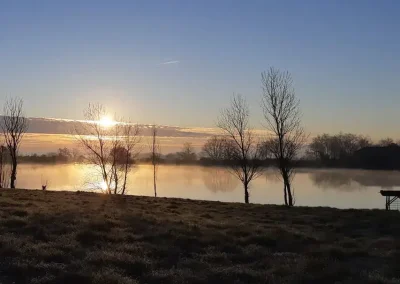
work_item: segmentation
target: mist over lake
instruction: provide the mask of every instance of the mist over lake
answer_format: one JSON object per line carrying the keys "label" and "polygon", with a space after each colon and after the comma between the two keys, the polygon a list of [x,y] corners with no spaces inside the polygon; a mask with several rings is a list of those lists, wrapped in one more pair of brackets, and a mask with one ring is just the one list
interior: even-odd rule
{"label": "mist over lake", "polygon": [[[294,181],[296,197],[296,206],[326,206],[340,208],[375,208],[384,209],[384,200],[378,192],[383,189],[397,190],[400,186],[400,177],[396,171],[377,171],[338,169],[299,169]],[[230,202],[244,202],[243,192],[240,182],[224,167],[214,167],[162,165],[159,167],[158,186],[157,193],[159,197],[171,197]],[[89,165],[70,164],[60,165],[44,165],[20,164],[17,188],[40,189],[41,183],[47,181],[49,190],[61,190],[76,191],[81,189],[99,191],[101,187],[101,179],[97,176],[95,168]],[[250,202],[264,204],[283,204],[282,191],[282,183],[274,169],[268,169],[264,174],[253,182],[250,189]],[[129,183],[128,194],[135,195],[153,196],[152,167],[148,165],[139,165],[129,174]]]}

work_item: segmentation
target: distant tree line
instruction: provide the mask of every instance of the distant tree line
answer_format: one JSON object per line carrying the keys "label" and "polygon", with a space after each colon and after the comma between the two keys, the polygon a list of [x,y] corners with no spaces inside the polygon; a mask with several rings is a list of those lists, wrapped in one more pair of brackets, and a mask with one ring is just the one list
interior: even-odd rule
{"label": "distant tree line", "polygon": [[79,150],[75,148],[71,149],[64,147],[65,148],[60,148],[55,152],[40,154],[35,153],[31,154],[22,154],[18,156],[20,162],[23,163],[83,163],[85,160],[83,154]]}
{"label": "distant tree line", "polygon": [[400,164],[395,161],[400,159],[400,145],[390,138],[382,139],[374,144],[369,137],[347,133],[340,133],[335,135],[324,134],[314,137],[308,147],[304,160],[312,161],[303,163],[311,166],[328,167],[343,167],[356,168],[379,169],[400,169]]}
{"label": "distant tree line", "polygon": [[[399,142],[395,143],[392,138],[384,138],[375,143],[368,137],[349,133],[341,133],[337,134],[322,134],[310,139],[310,143],[304,146],[303,153],[297,157],[294,165],[298,167],[303,167],[307,166],[316,167],[347,167],[354,167],[353,162],[355,153],[360,150],[366,148],[382,147],[383,148],[400,146]],[[194,164],[206,166],[228,166],[233,163],[233,160],[235,148],[231,141],[222,135],[215,135],[208,138],[198,153],[191,142],[186,142],[182,145],[182,149],[174,153],[169,153],[164,155],[158,152],[159,144],[154,147],[155,152],[143,153],[135,159],[132,163],[153,164],[157,165],[160,164]],[[59,149],[55,152],[40,154],[35,153],[31,154],[21,154],[17,157],[21,163],[85,163],[85,158],[83,153],[76,148],[69,149],[65,147]],[[257,145],[258,149],[257,163],[264,167],[274,166],[276,163],[275,157],[273,151],[273,141],[269,140],[262,141]],[[10,162],[11,158],[6,147],[4,147],[2,156],[4,162]]]}
{"label": "distant tree line", "polygon": [[347,159],[351,158],[356,151],[361,149],[372,145],[371,140],[367,137],[361,135],[357,135],[348,133],[344,134],[340,133],[335,135],[324,134],[314,137],[309,145],[308,154],[310,159],[313,159],[319,161],[328,165],[333,161],[342,161],[346,162]]}

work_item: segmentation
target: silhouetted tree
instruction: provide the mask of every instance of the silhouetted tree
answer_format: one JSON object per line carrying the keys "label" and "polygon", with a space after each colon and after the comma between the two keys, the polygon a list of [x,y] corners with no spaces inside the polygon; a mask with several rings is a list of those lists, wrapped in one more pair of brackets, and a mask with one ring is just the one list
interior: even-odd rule
{"label": "silhouetted tree", "polygon": [[270,139],[268,140],[263,141],[259,144],[260,158],[263,159],[274,159],[275,157],[273,150],[273,148],[275,144],[274,140]]}
{"label": "silhouetted tree", "polygon": [[67,162],[71,161],[73,157],[71,152],[68,148],[64,147],[66,148],[59,148],[58,151],[58,160],[62,162]]}
{"label": "silhouetted tree", "polygon": [[203,146],[202,151],[204,156],[210,159],[215,162],[224,162],[229,161],[233,157],[234,151],[234,145],[232,140],[228,139],[225,137],[218,136],[214,136],[210,138],[209,138]]}
{"label": "silhouetted tree", "polygon": [[230,145],[232,145],[232,153],[230,166],[233,174],[242,182],[244,189],[245,203],[249,203],[249,188],[251,181],[260,175],[262,171],[262,167],[258,161],[260,157],[259,147],[254,134],[249,125],[249,108],[244,98],[239,95],[234,95],[230,107],[223,110],[222,111],[218,121],[217,126],[225,133],[226,139],[231,140]]}
{"label": "silhouetted tree", "polygon": [[182,151],[177,153],[178,156],[181,161],[188,162],[192,162],[196,160],[197,158],[197,156],[193,148],[192,143],[188,142],[183,143],[183,147]]}
{"label": "silhouetted tree", "polygon": [[299,101],[296,97],[292,84],[292,76],[287,72],[282,72],[271,67],[268,72],[262,72],[263,99],[262,104],[267,129],[272,133],[272,137],[267,141],[271,146],[270,150],[276,158],[278,165],[284,184],[284,198],[286,206],[294,206],[295,202],[294,193],[292,182],[295,173],[293,162],[306,140],[306,136],[303,128],[301,125],[301,118],[299,106]]}
{"label": "silhouetted tree", "polygon": [[318,160],[324,161],[339,160],[347,159],[353,155],[357,151],[363,148],[368,147],[372,145],[371,141],[368,137],[346,133],[348,134],[338,133],[340,134],[333,135],[325,134],[319,135],[313,138],[309,146],[308,153],[314,158]]}
{"label": "silhouetted tree", "polygon": [[23,100],[18,98],[11,98],[6,101],[4,108],[3,120],[1,124],[6,146],[9,152],[11,159],[11,169],[10,184],[11,188],[15,188],[15,184],[17,176],[18,156],[20,145],[24,135],[27,130],[28,126],[28,121],[23,112]]}
{"label": "silhouetted tree", "polygon": [[107,115],[106,110],[101,104],[90,104],[85,111],[84,116],[87,121],[83,122],[77,122],[75,128],[75,133],[78,140],[86,152],[85,159],[90,163],[96,166],[99,171],[102,180],[105,185],[105,191],[109,194],[126,194],[127,176],[133,164],[133,158],[137,155],[136,148],[140,140],[138,126],[129,122],[125,123],[120,122],[109,126],[101,125],[100,120]]}
{"label": "silhouetted tree", "polygon": [[394,141],[393,139],[388,137],[388,138],[381,139],[378,143],[377,145],[383,147],[391,146],[393,145],[397,145]]}
{"label": "silhouetted tree", "polygon": [[151,129],[151,141],[149,146],[151,154],[150,155],[151,163],[153,167],[153,178],[154,196],[157,197],[157,175],[158,165],[160,161],[160,154],[161,156],[160,149],[160,145],[158,141],[157,134],[158,136],[158,129],[156,125],[153,125]]}

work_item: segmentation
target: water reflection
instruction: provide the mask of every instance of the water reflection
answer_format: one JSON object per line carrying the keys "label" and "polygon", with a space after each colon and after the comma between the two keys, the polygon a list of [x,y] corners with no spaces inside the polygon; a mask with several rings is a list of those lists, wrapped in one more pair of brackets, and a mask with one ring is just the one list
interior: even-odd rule
{"label": "water reflection", "polygon": [[[322,169],[317,170],[311,169],[299,169],[293,182],[296,193],[297,206],[328,206],[342,208],[384,208],[383,200],[379,192],[382,188],[389,189],[400,189],[400,172],[380,171],[346,170]],[[243,190],[240,182],[224,168],[212,167],[160,165],[158,176],[158,192],[160,197],[171,197],[234,202],[243,202]],[[21,188],[40,189],[43,181],[48,181],[48,190],[88,190],[101,187],[101,179],[95,168],[87,165],[35,165],[21,164],[18,174],[17,186]],[[283,204],[282,182],[275,169],[268,169],[263,176],[252,181],[250,191],[250,199],[251,203],[274,204]],[[152,167],[147,165],[139,165],[128,175],[128,194],[154,196]]]}
{"label": "water reflection", "polygon": [[183,170],[183,174],[182,178],[183,176],[185,183],[185,185],[189,187],[192,186],[193,186],[193,182],[197,174],[198,174],[193,166],[189,166],[187,167],[181,166],[181,167]]}
{"label": "water reflection", "polygon": [[267,183],[271,182],[274,183],[278,183],[282,181],[281,178],[280,174],[278,170],[273,168],[268,168],[264,173],[264,178],[266,179]]}
{"label": "water reflection", "polygon": [[352,170],[316,170],[310,173],[310,179],[312,180],[314,185],[322,189],[345,190],[345,191],[360,190],[364,190],[368,187],[378,187],[382,189],[393,189],[400,186],[400,173],[395,171],[374,171]]}
{"label": "water reflection", "polygon": [[360,190],[364,188],[360,183],[356,182],[351,174],[347,174],[343,172],[339,172],[334,170],[335,171],[317,171],[310,174],[310,177],[314,185],[324,190],[329,189],[348,191],[356,190]]}
{"label": "water reflection", "polygon": [[202,178],[205,185],[209,190],[215,193],[218,192],[230,192],[234,190],[238,186],[239,182],[227,169],[219,167],[210,167],[203,169],[203,174]]}

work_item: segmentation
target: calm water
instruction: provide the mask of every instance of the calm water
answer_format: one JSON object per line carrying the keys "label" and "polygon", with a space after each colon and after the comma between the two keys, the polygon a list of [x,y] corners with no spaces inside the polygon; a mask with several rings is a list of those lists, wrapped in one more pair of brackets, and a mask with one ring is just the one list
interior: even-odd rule
{"label": "calm water", "polygon": [[[315,169],[310,170],[299,170],[294,181],[296,197],[296,205],[313,206],[327,206],[341,208],[384,208],[384,198],[378,193],[382,189],[400,190],[400,172],[351,170]],[[244,202],[242,185],[225,169],[216,167],[184,166],[168,166],[159,166],[158,177],[158,197],[173,197],[234,202]],[[93,188],[93,184],[100,182],[93,180],[94,172],[92,166],[82,165],[28,165],[24,164],[19,167],[18,178],[18,188],[41,188],[41,181],[48,180],[48,190],[81,190]],[[251,203],[274,204],[283,204],[282,183],[273,170],[268,170],[264,175],[251,183],[250,198]],[[151,166],[140,165],[131,173],[129,183],[129,194],[153,196],[152,171]]]}

